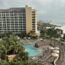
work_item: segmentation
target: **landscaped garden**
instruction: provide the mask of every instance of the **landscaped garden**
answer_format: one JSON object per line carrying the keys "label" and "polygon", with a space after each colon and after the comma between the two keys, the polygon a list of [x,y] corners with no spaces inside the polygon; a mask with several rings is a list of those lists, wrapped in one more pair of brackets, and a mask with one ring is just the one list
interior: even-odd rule
{"label": "landscaped garden", "polygon": [[42,65],[40,63],[34,62],[29,62],[29,61],[28,58],[29,60],[28,54],[29,53],[25,52],[25,48],[18,42],[20,41],[16,35],[12,34],[13,35],[8,35],[1,38],[0,41],[0,65]]}

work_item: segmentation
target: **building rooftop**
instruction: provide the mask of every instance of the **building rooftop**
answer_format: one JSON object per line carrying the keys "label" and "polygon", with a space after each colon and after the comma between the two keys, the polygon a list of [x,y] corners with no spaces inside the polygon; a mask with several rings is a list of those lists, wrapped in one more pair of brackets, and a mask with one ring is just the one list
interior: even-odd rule
{"label": "building rooftop", "polygon": [[0,9],[0,12],[4,13],[7,12],[11,12],[16,11],[14,12],[23,11],[26,9],[22,7],[19,8],[14,8],[4,9]]}

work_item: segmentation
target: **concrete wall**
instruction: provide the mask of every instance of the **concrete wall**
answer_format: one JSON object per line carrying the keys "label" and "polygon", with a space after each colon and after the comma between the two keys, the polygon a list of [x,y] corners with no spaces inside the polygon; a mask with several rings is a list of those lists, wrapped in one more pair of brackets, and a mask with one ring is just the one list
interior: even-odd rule
{"label": "concrete wall", "polygon": [[32,8],[27,6],[25,7],[26,13],[26,33],[30,33],[28,32],[32,31]]}

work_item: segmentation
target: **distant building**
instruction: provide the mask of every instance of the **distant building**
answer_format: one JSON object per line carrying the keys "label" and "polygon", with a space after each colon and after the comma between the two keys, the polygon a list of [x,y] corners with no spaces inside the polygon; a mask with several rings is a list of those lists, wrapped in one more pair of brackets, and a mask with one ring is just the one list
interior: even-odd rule
{"label": "distant building", "polygon": [[22,32],[27,33],[29,33],[31,31],[35,31],[35,34],[37,30],[37,26],[36,15],[36,11],[30,7],[26,6],[27,7],[20,8],[16,8],[4,9],[0,9],[0,34],[11,32],[15,33],[16,34],[21,34]]}

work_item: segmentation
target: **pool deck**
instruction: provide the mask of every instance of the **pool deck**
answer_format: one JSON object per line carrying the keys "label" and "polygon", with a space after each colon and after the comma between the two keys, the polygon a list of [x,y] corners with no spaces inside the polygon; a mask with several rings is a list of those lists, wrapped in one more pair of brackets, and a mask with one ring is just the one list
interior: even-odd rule
{"label": "pool deck", "polygon": [[[38,44],[40,49],[42,49],[42,54],[39,55],[39,56],[34,56],[34,57],[31,57],[29,58],[30,61],[36,61],[36,62],[39,62],[42,63],[43,65],[53,65],[53,61],[54,61],[55,57],[51,56],[52,50],[49,49],[49,46],[53,46],[53,47],[60,47],[61,54],[59,59],[57,63],[57,65],[61,64],[61,65],[65,65],[61,63],[61,60],[63,59],[62,57],[64,57],[64,60],[63,63],[65,63],[65,52],[63,52],[63,55],[61,50],[65,49],[65,47],[62,47],[63,45],[65,46],[65,44],[62,44],[60,45],[58,41],[54,41],[54,40],[51,41],[51,40],[48,39],[44,39],[41,41],[40,39],[37,43]],[[24,44],[35,44],[30,42],[35,42],[36,40],[28,40],[27,38],[26,40],[21,40],[23,44],[24,43]],[[64,55],[64,56],[63,56]]]}

